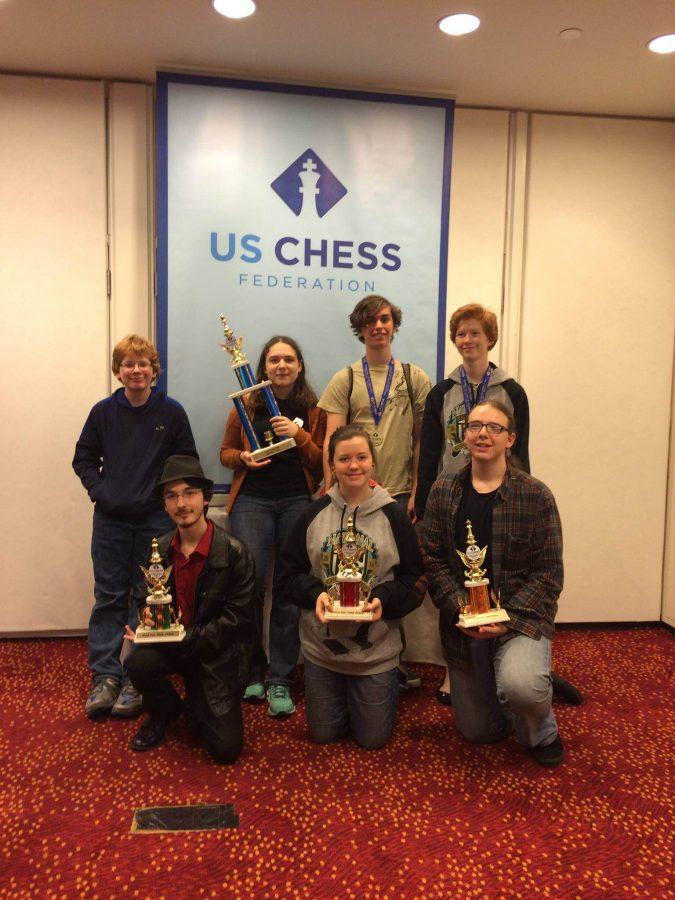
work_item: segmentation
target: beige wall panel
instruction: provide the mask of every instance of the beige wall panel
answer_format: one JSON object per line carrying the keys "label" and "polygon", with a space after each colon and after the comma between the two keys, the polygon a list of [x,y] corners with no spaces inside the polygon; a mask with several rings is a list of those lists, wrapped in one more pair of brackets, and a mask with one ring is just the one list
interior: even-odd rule
{"label": "beige wall panel", "polygon": [[[460,305],[476,300],[490,307],[499,315],[501,301],[508,144],[508,113],[502,111],[457,109],[455,115],[451,185],[448,279],[448,315]],[[427,596],[423,606],[406,618],[407,658],[412,660],[439,663],[443,662],[438,631],[438,613]],[[446,374],[459,364],[460,359],[449,339],[446,348]]]}
{"label": "beige wall panel", "polygon": [[675,272],[673,254],[674,169],[675,127],[668,123],[538,115],[532,117],[521,350],[521,373],[532,411],[531,455],[535,473],[553,489],[560,507],[565,538],[566,587],[560,605],[559,621],[659,620],[660,611],[672,361]]}
{"label": "beige wall panel", "polygon": [[[458,109],[455,113],[451,186],[447,307],[448,317],[458,307],[469,302],[478,302],[490,308],[499,316],[501,308],[509,130],[509,115],[507,111]],[[446,374],[459,364],[461,359],[448,339],[446,346]],[[493,359],[498,361],[498,344]]]}
{"label": "beige wall panel", "polygon": [[110,199],[109,212],[111,279],[111,345],[130,332],[149,336],[152,329],[151,305],[153,281],[151,232],[152,194],[151,170],[152,154],[152,89],[147,85],[115,83],[111,86],[109,96],[109,175]]}
{"label": "beige wall panel", "polygon": [[92,579],[89,552],[92,506],[70,467],[74,446],[90,406],[108,392],[107,353],[108,330],[105,267],[105,143],[103,87],[101,83],[0,76],[0,173],[0,229],[0,378],[4,419],[3,460],[11,504],[5,499],[5,524],[11,508],[13,517],[2,544],[2,568],[5,574],[4,603],[0,604],[0,633],[85,627],[92,600]]}
{"label": "beige wall panel", "polygon": [[[669,467],[666,530],[664,560],[664,575],[662,613],[662,619],[672,627],[675,627],[675,415],[671,405],[671,421]],[[671,404],[675,401],[675,367],[674,365],[671,395]]]}

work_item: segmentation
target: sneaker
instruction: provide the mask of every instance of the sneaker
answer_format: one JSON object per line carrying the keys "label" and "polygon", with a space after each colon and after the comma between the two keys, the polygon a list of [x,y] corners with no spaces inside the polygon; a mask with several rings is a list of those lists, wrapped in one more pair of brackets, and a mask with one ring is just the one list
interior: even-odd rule
{"label": "sneaker", "polygon": [[111,710],[111,716],[117,718],[133,718],[138,716],[142,711],[142,697],[129,680],[123,683],[120,693]]}
{"label": "sneaker", "polygon": [[553,698],[557,700],[562,700],[572,705],[579,706],[583,704],[583,695],[576,687],[556,673],[552,671],[551,675]]}
{"label": "sneaker", "polygon": [[119,680],[113,676],[100,675],[96,675],[93,679],[91,691],[85,705],[85,714],[91,719],[96,719],[104,717],[110,713],[115,703],[120,692],[121,685]]}
{"label": "sneaker", "polygon": [[399,662],[398,667],[398,672],[399,690],[406,690],[421,688],[421,678],[415,674],[405,666]]}
{"label": "sneaker", "polygon": [[258,703],[264,701],[265,697],[265,691],[263,683],[255,681],[248,684],[243,695],[243,701],[251,703]]}
{"label": "sneaker", "polygon": [[289,716],[295,712],[295,706],[291,698],[289,689],[285,685],[277,684],[272,684],[267,691],[267,697],[269,706],[267,714],[271,717],[276,717]]}
{"label": "sneaker", "polygon": [[558,734],[553,742],[545,746],[538,746],[530,748],[530,753],[537,763],[545,767],[552,768],[559,766],[563,762],[564,756],[564,750],[562,740]]}

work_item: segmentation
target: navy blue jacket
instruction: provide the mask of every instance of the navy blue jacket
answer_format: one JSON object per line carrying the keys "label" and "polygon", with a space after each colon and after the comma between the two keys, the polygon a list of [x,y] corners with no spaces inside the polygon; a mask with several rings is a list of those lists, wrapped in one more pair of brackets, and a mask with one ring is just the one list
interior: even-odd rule
{"label": "navy blue jacket", "polygon": [[117,519],[140,519],[162,508],[155,490],[167,457],[174,454],[198,456],[188,418],[182,406],[154,387],[144,406],[132,407],[124,395],[124,388],[119,388],[113,395],[97,403],[91,410],[75,448],[73,467],[97,509]]}

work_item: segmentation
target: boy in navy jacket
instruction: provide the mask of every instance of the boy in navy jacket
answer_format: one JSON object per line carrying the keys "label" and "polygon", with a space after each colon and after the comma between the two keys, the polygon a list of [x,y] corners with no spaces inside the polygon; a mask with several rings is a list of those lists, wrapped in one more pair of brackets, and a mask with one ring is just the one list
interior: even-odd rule
{"label": "boy in navy jacket", "polygon": [[92,688],[85,706],[85,714],[93,719],[109,715],[128,719],[141,713],[142,700],[124,674],[119,658],[125,625],[136,626],[136,611],[130,607],[130,591],[142,578],[139,566],[145,561],[151,538],[170,530],[172,524],[155,493],[155,488],[167,457],[176,454],[198,456],[187,416],[182,406],[151,385],[160,370],[157,350],[146,338],[129,334],[114,347],[111,369],[123,386],[92,408],[76,445],[73,466],[94,504],[92,544],[95,601],[89,623],[88,639],[89,665],[93,676]]}

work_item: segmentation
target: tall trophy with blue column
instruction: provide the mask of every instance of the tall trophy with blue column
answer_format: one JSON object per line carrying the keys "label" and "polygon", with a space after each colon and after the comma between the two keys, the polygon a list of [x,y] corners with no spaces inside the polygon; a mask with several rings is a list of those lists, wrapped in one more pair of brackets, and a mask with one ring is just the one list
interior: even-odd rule
{"label": "tall trophy with blue column", "polygon": [[245,404],[245,398],[254,392],[261,391],[270,417],[281,415],[277,402],[268,380],[257,383],[253,370],[242,349],[243,341],[242,336],[236,338],[225,317],[221,314],[220,319],[223,327],[225,340],[220,347],[232,356],[232,368],[242,389],[229,395],[235,405],[247,438],[251,447],[251,456],[256,462],[297,446],[293,438],[277,439],[271,427],[264,432],[264,444],[262,444],[256,432]]}

